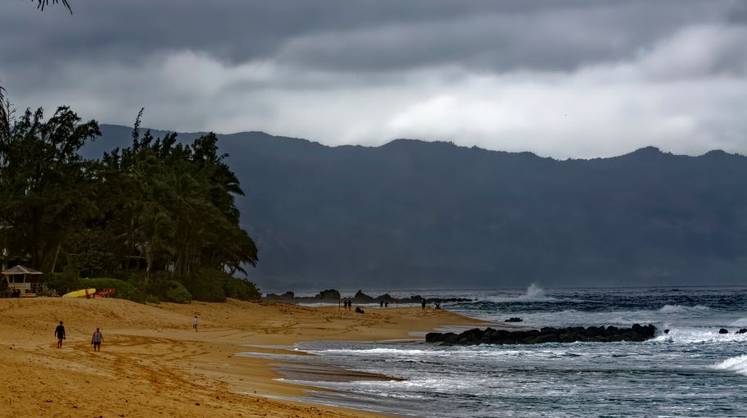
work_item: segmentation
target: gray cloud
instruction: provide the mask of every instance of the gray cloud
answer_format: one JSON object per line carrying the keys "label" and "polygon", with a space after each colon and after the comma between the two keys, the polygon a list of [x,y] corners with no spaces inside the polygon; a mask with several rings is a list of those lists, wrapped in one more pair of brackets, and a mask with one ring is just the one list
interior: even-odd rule
{"label": "gray cloud", "polygon": [[401,136],[448,140],[496,149],[527,150],[560,157],[611,155],[649,144],[692,154],[716,147],[747,153],[747,94],[747,24],[744,1],[490,1],[402,0],[256,1],[215,0],[207,2],[173,0],[112,2],[75,0],[73,17],[56,8],[41,14],[21,0],[0,5],[0,79],[19,106],[70,104],[86,115],[107,122],[128,123],[142,104],[147,107],[146,122],[156,127],[185,130],[213,129],[221,132],[261,129],[274,133],[314,138],[330,144],[351,143],[377,144]]}

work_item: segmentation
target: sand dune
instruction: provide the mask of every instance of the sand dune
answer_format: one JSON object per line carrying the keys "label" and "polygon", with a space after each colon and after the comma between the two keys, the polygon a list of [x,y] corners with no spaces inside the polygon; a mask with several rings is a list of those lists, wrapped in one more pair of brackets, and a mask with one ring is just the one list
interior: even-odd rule
{"label": "sand dune", "polygon": [[[0,349],[5,352],[0,358],[0,416],[102,416],[106,417],[245,416],[302,417],[370,416],[362,412],[267,398],[258,395],[300,397],[308,388],[273,381],[278,375],[267,359],[236,356],[241,351],[284,352],[281,348],[268,347],[314,340],[375,340],[409,338],[411,331],[426,331],[444,325],[465,325],[476,322],[453,313],[413,308],[368,309],[364,316],[332,307],[311,308],[291,305],[242,302],[144,305],[117,299],[79,299],[40,298],[26,300],[0,299]],[[69,335],[62,349],[55,349],[53,330],[58,320],[64,320]],[[89,337],[97,326],[103,330],[105,340],[101,354],[92,352]],[[200,332],[191,331],[191,318],[196,311],[201,317]]]}

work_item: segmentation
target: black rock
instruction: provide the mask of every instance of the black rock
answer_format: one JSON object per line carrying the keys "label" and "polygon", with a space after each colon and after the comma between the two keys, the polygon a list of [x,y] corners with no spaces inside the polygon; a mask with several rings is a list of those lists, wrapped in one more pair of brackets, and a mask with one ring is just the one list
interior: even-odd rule
{"label": "black rock", "polygon": [[514,323],[519,322],[523,322],[523,319],[519,317],[513,317],[506,319],[504,322]]}
{"label": "black rock", "polygon": [[719,330],[719,334],[727,334],[730,332],[726,329],[722,328]]}
{"label": "black rock", "polygon": [[364,310],[360,307],[356,307],[355,312],[360,314],[364,314]]}
{"label": "black rock", "polygon": [[317,299],[324,300],[330,300],[337,301],[341,299],[341,297],[340,292],[334,289],[328,289],[320,292],[316,297]]}
{"label": "black rock", "polygon": [[370,296],[365,294],[362,290],[358,290],[354,296],[353,298],[354,302],[359,303],[372,303],[374,302],[374,298]]}
{"label": "black rock", "polygon": [[[415,295],[404,298],[397,298],[387,293],[379,296],[375,298],[369,295],[365,294],[362,290],[358,290],[352,298],[344,297],[358,304],[386,303],[411,304],[421,304],[424,300],[429,304],[468,302],[472,301],[471,299],[461,298],[435,298],[425,299],[419,295]],[[343,298],[339,291],[332,289],[326,289],[313,296],[296,296],[293,292],[289,291],[280,295],[270,293],[265,296],[265,300],[279,301],[293,303],[300,303],[335,302],[339,301]]]}
{"label": "black rock", "polygon": [[279,295],[272,293],[268,294],[265,299],[272,300],[293,300],[295,296],[293,291],[288,291],[284,293],[280,295]]}
{"label": "black rock", "polygon": [[591,327],[587,328],[579,327],[559,328],[545,327],[538,330],[527,330],[517,331],[497,330],[490,328],[483,330],[476,328],[465,331],[460,334],[450,333],[428,333],[425,338],[426,342],[433,343],[465,345],[490,344],[533,344],[553,342],[602,342],[625,341],[643,341],[653,338],[656,333],[656,327],[652,325],[643,326],[636,324],[630,328],[604,327]]}
{"label": "black rock", "polygon": [[747,328],[743,328],[737,331],[736,330],[736,334],[742,334],[747,333]]}
{"label": "black rock", "polygon": [[398,300],[387,293],[387,294],[381,295],[375,298],[374,297],[374,301],[380,302],[384,302],[393,303],[397,302]]}

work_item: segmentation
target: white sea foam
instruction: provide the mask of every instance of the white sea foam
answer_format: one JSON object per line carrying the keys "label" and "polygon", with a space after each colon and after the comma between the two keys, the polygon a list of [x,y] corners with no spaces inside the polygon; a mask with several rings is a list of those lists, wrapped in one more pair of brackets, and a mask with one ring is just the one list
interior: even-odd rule
{"label": "white sea foam", "polygon": [[668,314],[678,313],[699,312],[706,311],[710,309],[708,306],[698,305],[693,306],[679,305],[671,305],[667,304],[660,308],[658,312]]}
{"label": "white sea foam", "polygon": [[739,355],[741,356],[732,357],[725,360],[713,366],[715,369],[724,370],[729,370],[737,373],[743,375],[747,376],[747,355]]}
{"label": "white sea foam", "polygon": [[732,330],[726,334],[719,334],[718,329],[715,329],[682,328],[680,329],[673,329],[667,334],[663,334],[654,339],[655,342],[667,342],[679,344],[714,343],[735,342],[747,342],[747,334],[737,334]]}
{"label": "white sea foam", "polygon": [[367,356],[374,355],[390,355],[411,356],[430,355],[443,353],[446,354],[446,352],[439,352],[431,350],[407,349],[381,348],[375,348],[373,349],[328,349],[314,352],[321,353],[331,354]]}

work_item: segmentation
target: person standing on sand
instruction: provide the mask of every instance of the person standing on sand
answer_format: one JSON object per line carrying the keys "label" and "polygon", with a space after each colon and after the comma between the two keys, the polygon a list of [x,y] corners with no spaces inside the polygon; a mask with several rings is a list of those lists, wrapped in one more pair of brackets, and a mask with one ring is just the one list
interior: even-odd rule
{"label": "person standing on sand", "polygon": [[57,347],[58,349],[62,347],[63,340],[66,338],[66,332],[62,321],[61,320],[55,329],[55,336],[57,339]]}
{"label": "person standing on sand", "polygon": [[426,301],[424,298],[421,302],[421,306],[424,311],[426,307]]}
{"label": "person standing on sand", "polygon": [[94,351],[100,352],[101,343],[103,342],[103,336],[99,328],[96,328],[96,331],[93,333],[91,343],[93,347]]}
{"label": "person standing on sand", "polygon": [[199,319],[197,314],[195,314],[193,319],[192,322],[192,326],[196,333],[197,332],[198,332]]}

